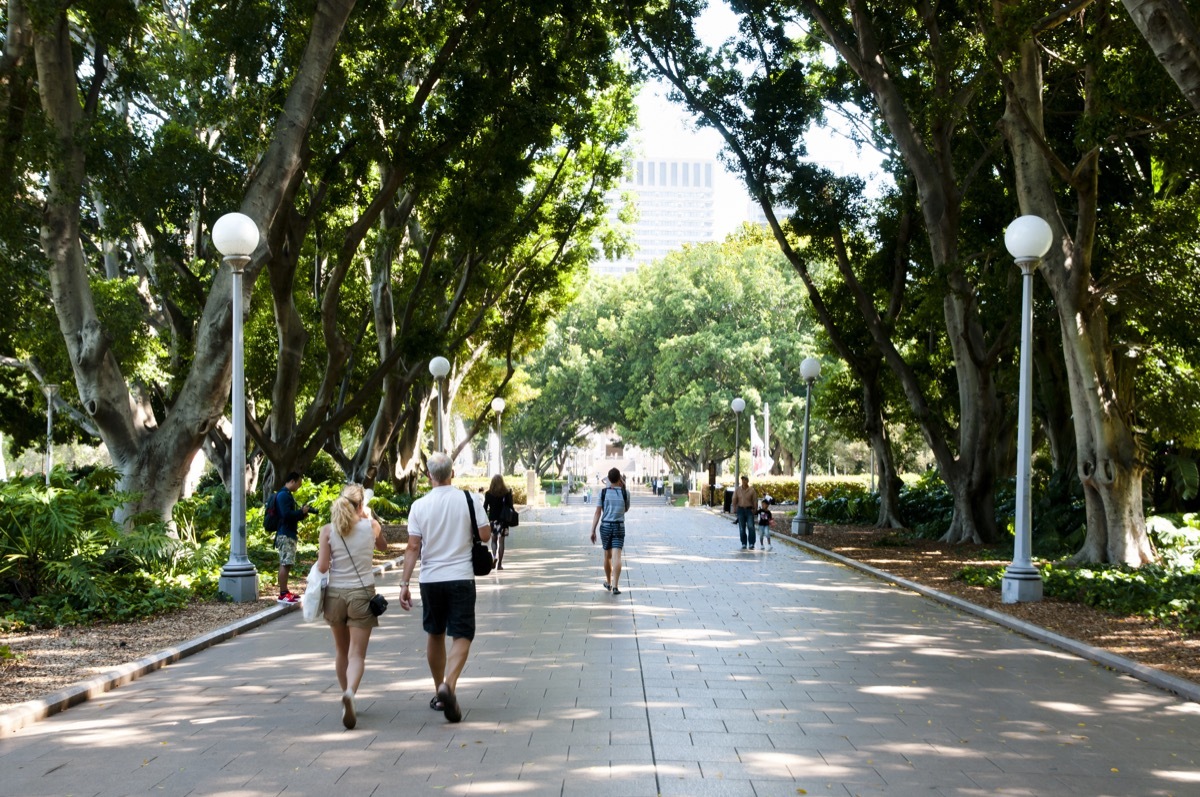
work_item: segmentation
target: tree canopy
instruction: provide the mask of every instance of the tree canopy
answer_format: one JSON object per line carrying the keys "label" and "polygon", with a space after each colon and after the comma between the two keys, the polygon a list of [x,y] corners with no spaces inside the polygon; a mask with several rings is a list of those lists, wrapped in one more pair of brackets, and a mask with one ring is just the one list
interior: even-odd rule
{"label": "tree canopy", "polygon": [[[614,23],[604,3],[510,3],[475,0],[420,5],[318,0],[312,3],[9,3],[2,73],[7,179],[16,199],[2,221],[8,291],[17,297],[22,273],[53,303],[56,343],[36,301],[13,302],[23,317],[0,341],[8,361],[45,380],[76,384],[65,399],[104,441],[128,491],[142,495],[140,508],[169,512],[192,457],[203,443],[218,462],[228,455],[230,269],[218,266],[207,233],[218,215],[238,208],[257,222],[263,241],[246,270],[248,428],[274,481],[328,449],[352,478],[404,477],[416,459],[433,383],[425,364],[438,353],[455,362],[450,386],[485,396],[502,388],[514,369],[490,367],[525,351],[564,302],[605,233],[604,193],[620,172],[632,110],[632,81],[617,57]],[[342,451],[345,429],[358,429],[356,450]],[[469,374],[481,362],[492,383],[488,389]]]}

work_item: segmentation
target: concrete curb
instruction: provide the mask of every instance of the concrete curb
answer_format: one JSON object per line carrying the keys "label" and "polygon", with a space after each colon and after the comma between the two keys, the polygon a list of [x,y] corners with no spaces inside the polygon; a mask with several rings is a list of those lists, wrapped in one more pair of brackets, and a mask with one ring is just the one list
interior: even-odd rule
{"label": "concrete curb", "polygon": [[790,534],[773,532],[773,536],[778,536],[813,554],[836,562],[913,591],[921,595],[1002,626],[1026,636],[1118,672],[1122,672],[1139,680],[1193,702],[1200,703],[1200,684],[1174,676],[1130,659],[1058,634],[1001,612],[994,611],[902,578],[800,540]]}
{"label": "concrete curb", "polygon": [[[199,652],[299,609],[299,604],[275,606],[193,639],[138,659],[44,697],[20,703],[0,713],[0,738],[87,700],[126,684],[176,661]],[[379,574],[399,567],[403,559],[399,558],[386,561],[374,567],[374,573]]]}

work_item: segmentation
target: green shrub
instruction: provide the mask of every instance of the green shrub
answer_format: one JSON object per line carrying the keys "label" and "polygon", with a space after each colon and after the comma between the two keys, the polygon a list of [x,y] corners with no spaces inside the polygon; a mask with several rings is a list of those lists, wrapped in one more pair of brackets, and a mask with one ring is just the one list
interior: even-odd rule
{"label": "green shrub", "polygon": [[[809,476],[806,482],[806,509],[814,501],[840,491],[847,495],[855,493],[864,495],[868,494],[865,477],[855,476]],[[751,478],[751,484],[761,498],[770,495],[776,503],[795,504],[799,494],[799,476],[767,476]],[[724,500],[724,488],[734,486],[733,476],[725,476],[714,503],[719,504]],[[709,504],[708,485],[704,483],[701,487],[701,501]]]}
{"label": "green shrub", "polygon": [[1200,515],[1190,513],[1185,515],[1163,516],[1152,516],[1147,518],[1147,529],[1152,542],[1162,558],[1165,566],[1180,570],[1195,570],[1197,566],[1197,559],[1200,554]]}
{"label": "green shrub", "polygon": [[215,594],[216,572],[227,558],[228,542],[194,521],[205,512],[200,501],[182,507],[178,516],[186,520],[177,535],[158,518],[134,517],[127,529],[112,522],[114,512],[134,497],[113,491],[118,475],[111,469],[96,469],[74,483],[65,473],[55,472],[50,488],[35,480],[14,480],[0,485],[0,630],[131,619],[182,607],[195,595]]}
{"label": "green shrub", "polygon": [[880,499],[877,494],[869,493],[863,485],[855,483],[845,483],[835,485],[827,491],[806,502],[806,515],[811,518],[828,524],[870,524],[876,521],[879,513]]}
{"label": "green shrub", "polygon": [[[1200,630],[1200,572],[1193,568],[1183,569],[1154,564],[1135,569],[1121,565],[1074,566],[1044,562],[1035,564],[1042,573],[1045,595],[1077,601],[1117,615],[1133,615],[1149,617],[1192,632]],[[972,566],[961,568],[954,578],[965,583],[999,590],[1006,566]]]}
{"label": "green shrub", "polygon": [[330,454],[322,449],[304,471],[305,484],[312,483],[319,484],[323,483],[343,485],[345,481],[345,474]]}
{"label": "green shrub", "polygon": [[953,514],[953,498],[936,470],[928,470],[911,484],[906,483],[901,489],[898,498],[898,512],[912,531],[925,538],[938,538],[949,528]]}

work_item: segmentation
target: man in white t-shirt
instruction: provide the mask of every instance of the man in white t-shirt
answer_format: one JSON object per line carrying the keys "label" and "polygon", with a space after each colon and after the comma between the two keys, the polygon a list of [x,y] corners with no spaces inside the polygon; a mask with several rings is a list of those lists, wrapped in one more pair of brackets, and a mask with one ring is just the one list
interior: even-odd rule
{"label": "man in white t-shirt", "polygon": [[[414,605],[409,585],[418,558],[421,562],[420,585],[423,607],[423,626],[427,634],[427,657],[436,692],[429,707],[442,711],[449,722],[460,722],[462,715],[456,697],[456,683],[465,665],[476,630],[475,613],[476,594],[471,551],[473,543],[471,506],[474,506],[474,522],[482,541],[487,542],[491,534],[491,527],[479,496],[451,486],[452,462],[445,453],[435,453],[429,457],[427,467],[433,490],[413,503],[408,517],[408,539],[401,582],[400,606],[407,611]],[[447,633],[451,639],[449,654],[446,648]]]}

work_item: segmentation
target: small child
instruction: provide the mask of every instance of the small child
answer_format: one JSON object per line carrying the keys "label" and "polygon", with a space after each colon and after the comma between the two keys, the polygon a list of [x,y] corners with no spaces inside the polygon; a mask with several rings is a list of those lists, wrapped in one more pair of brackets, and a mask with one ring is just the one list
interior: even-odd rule
{"label": "small child", "polygon": [[773,550],[770,531],[772,519],[772,514],[769,508],[769,501],[765,499],[761,501],[757,516],[757,522],[759,529],[760,546],[766,549],[768,548]]}

